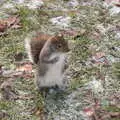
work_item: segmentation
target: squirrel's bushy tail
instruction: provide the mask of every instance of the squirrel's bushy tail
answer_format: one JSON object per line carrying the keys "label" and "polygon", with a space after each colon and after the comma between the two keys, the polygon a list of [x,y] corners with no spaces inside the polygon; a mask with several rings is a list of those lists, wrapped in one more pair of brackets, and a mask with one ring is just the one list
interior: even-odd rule
{"label": "squirrel's bushy tail", "polygon": [[24,44],[26,52],[31,63],[32,62],[33,63],[34,62],[33,59],[31,51],[31,41],[32,37],[37,33],[33,32],[30,32],[26,37],[24,41],[25,44]]}

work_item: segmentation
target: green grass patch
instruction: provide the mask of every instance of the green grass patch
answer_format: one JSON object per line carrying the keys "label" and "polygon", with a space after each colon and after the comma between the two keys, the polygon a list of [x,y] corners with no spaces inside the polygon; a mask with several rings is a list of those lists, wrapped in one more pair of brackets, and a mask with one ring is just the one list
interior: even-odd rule
{"label": "green grass patch", "polygon": [[113,64],[112,69],[113,73],[112,71],[113,75],[115,75],[119,80],[120,78],[120,62],[117,62]]}
{"label": "green grass patch", "polygon": [[103,108],[109,112],[120,112],[120,108],[119,108],[115,106],[107,106]]}
{"label": "green grass patch", "polygon": [[89,49],[88,48],[91,40],[89,39],[85,36],[79,36],[81,37],[77,37],[75,40],[76,44],[72,52],[73,54],[72,53],[73,57],[73,61],[80,60],[81,62],[85,60],[89,57],[90,53]]}

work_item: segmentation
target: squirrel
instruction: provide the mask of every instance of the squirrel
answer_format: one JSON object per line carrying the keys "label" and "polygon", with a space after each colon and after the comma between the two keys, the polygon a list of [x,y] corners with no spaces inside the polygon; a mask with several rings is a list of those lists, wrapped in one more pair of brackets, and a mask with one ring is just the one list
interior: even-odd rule
{"label": "squirrel", "polygon": [[66,68],[65,59],[66,61],[66,53],[69,52],[68,42],[65,40],[62,34],[52,35],[41,33],[40,33],[32,39],[28,38],[25,39],[25,46],[28,56],[30,60],[30,61],[34,63],[36,67],[35,76],[36,84],[38,89],[41,90],[41,88],[53,87],[55,86],[62,87],[64,84],[63,75],[64,77],[64,72]]}

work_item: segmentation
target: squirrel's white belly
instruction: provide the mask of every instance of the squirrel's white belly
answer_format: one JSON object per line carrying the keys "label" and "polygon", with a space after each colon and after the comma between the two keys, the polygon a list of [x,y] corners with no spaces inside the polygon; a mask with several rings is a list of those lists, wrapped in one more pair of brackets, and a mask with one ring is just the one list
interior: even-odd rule
{"label": "squirrel's white belly", "polygon": [[[48,70],[44,77],[40,77],[40,86],[42,87],[55,86],[53,85],[63,86],[64,83],[63,82],[64,72],[63,74],[62,70],[64,66],[65,58],[65,54],[61,53],[62,54],[59,54],[59,60],[55,63],[49,66],[48,69]],[[58,54],[56,54],[57,55],[58,57]],[[52,55],[51,57],[53,57]],[[54,55],[55,57],[55,54]]]}

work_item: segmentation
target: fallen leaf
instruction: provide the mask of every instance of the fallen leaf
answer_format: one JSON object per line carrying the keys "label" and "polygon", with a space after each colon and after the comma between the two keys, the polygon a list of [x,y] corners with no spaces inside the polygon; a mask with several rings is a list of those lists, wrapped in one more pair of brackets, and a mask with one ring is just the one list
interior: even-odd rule
{"label": "fallen leaf", "polygon": [[61,30],[61,32],[62,34],[71,36],[76,37],[80,35],[82,35],[87,31],[84,29],[79,30],[81,31],[75,30],[71,30],[73,29],[69,30]]}
{"label": "fallen leaf", "polygon": [[21,28],[21,26],[19,25],[14,25],[12,26],[11,27],[11,28],[16,29]]}
{"label": "fallen leaf", "polygon": [[77,36],[78,35],[78,31],[74,30],[62,30],[61,33],[66,35],[73,36]]}
{"label": "fallen leaf", "polygon": [[14,72],[11,77],[19,77],[23,76],[23,71],[14,71]]}
{"label": "fallen leaf", "polygon": [[7,27],[7,23],[1,20],[0,21],[0,32],[4,32],[5,31]]}
{"label": "fallen leaf", "polygon": [[120,3],[116,3],[114,4],[118,7],[120,7]]}
{"label": "fallen leaf", "polygon": [[20,21],[18,17],[16,16],[12,17],[10,17],[5,20],[7,24],[8,27],[12,26],[10,25],[18,24]]}
{"label": "fallen leaf", "polygon": [[18,99],[23,100],[27,100],[34,99],[34,96],[28,95],[20,95],[18,98]]}
{"label": "fallen leaf", "polygon": [[93,62],[95,62],[96,64],[105,63],[103,64],[108,64],[109,63],[105,55],[105,53],[101,52],[99,52],[94,55],[92,57]]}
{"label": "fallen leaf", "polygon": [[101,52],[97,52],[99,53],[96,53],[95,58],[98,59],[99,59],[105,56],[105,53]]}
{"label": "fallen leaf", "polygon": [[20,19],[16,16],[11,16],[13,17],[10,17],[3,19],[0,20],[0,32],[4,32],[7,28],[13,27],[11,28],[17,28],[22,27],[18,24],[20,23]]}
{"label": "fallen leaf", "polygon": [[21,71],[28,72],[32,72],[32,65],[30,64],[25,64],[21,66],[20,66],[15,70],[17,71]]}
{"label": "fallen leaf", "polygon": [[98,76],[98,79],[105,80],[105,76],[99,71],[97,72],[96,73],[97,78]]}
{"label": "fallen leaf", "polygon": [[87,108],[86,108],[82,111],[84,111],[86,115],[90,117],[91,116],[94,114],[94,109],[91,107]]}
{"label": "fallen leaf", "polygon": [[33,75],[29,73],[30,74],[23,74],[23,76],[21,77],[28,79],[33,77]]}
{"label": "fallen leaf", "polygon": [[120,118],[120,112],[111,112],[109,113],[111,117],[116,117]]}
{"label": "fallen leaf", "polygon": [[91,39],[96,40],[100,40],[101,38],[101,34],[97,32],[92,32],[94,33],[90,33],[89,35]]}

